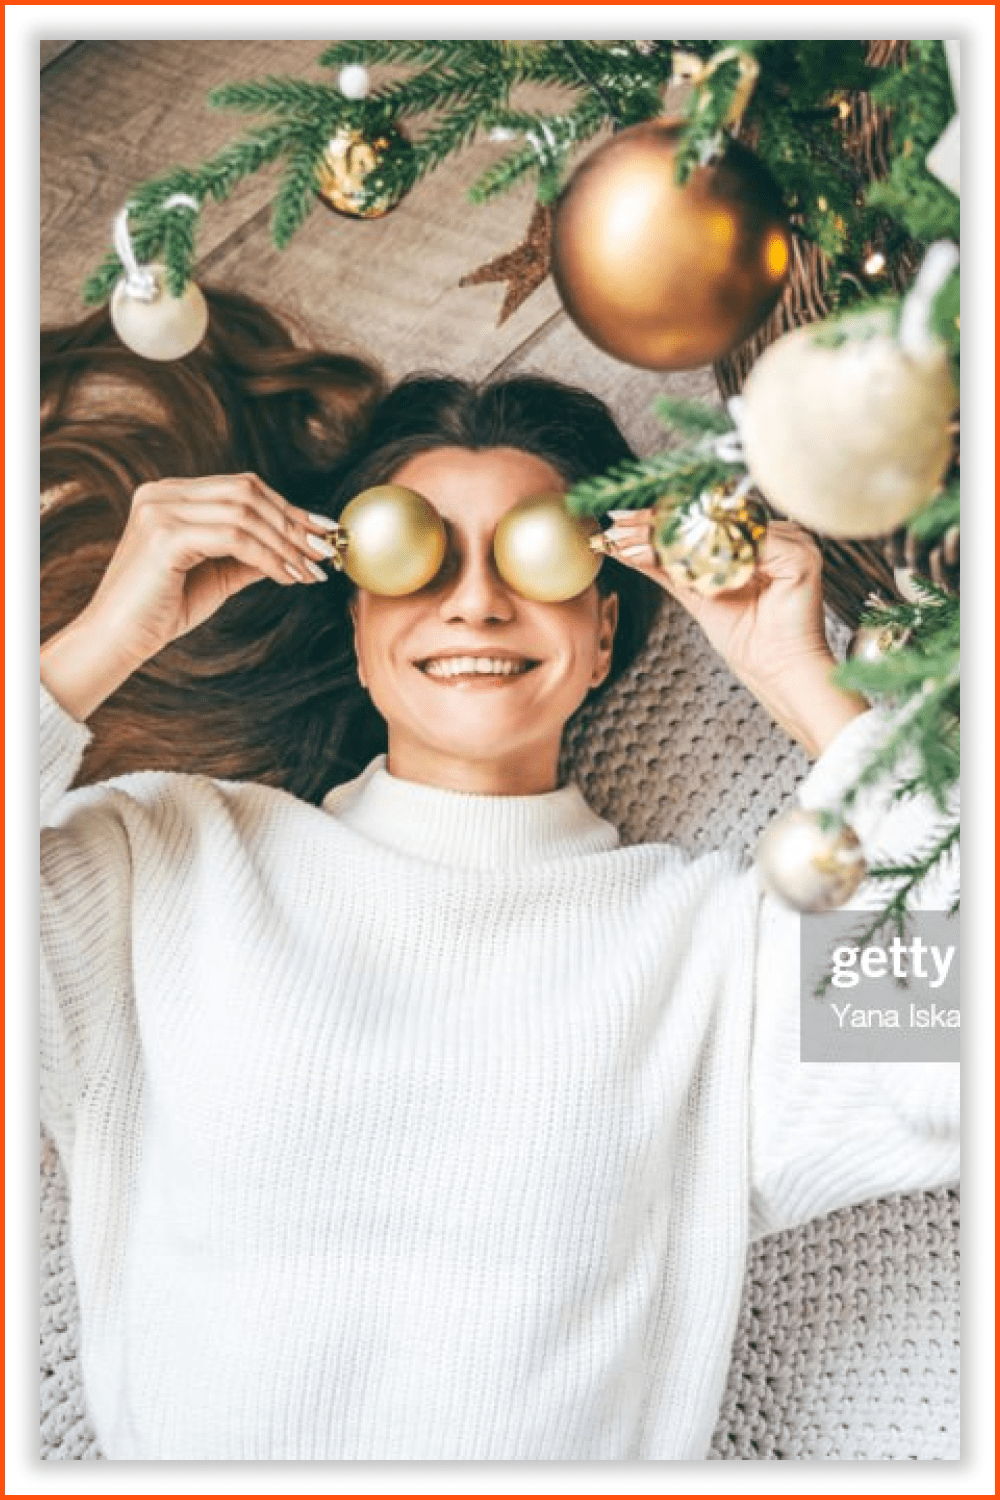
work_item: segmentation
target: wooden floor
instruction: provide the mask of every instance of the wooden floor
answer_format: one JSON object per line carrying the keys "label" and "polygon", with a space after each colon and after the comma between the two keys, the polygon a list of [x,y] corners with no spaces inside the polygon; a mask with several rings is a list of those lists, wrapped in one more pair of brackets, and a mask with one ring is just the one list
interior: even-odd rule
{"label": "wooden floor", "polygon": [[[270,244],[268,198],[274,179],[262,176],[245,182],[227,203],[204,211],[199,238],[199,282],[251,292],[297,318],[324,344],[363,352],[396,376],[421,368],[484,379],[498,370],[537,372],[585,386],[610,403],[633,443],[644,453],[664,446],[664,434],[650,411],[654,397],[666,391],[717,399],[710,369],[669,376],[631,368],[601,354],[581,336],[565,315],[549,280],[500,328],[495,327],[505,288],[492,284],[460,289],[460,277],[522,241],[533,201],[530,185],[484,206],[472,206],[464,195],[469,184],[503,148],[484,140],[422,182],[390,216],[368,223],[340,218],[319,205],[284,253]],[[322,41],[161,41],[42,43],[41,104],[41,311],[45,324],[73,319],[83,311],[79,288],[110,246],[112,221],[135,185],[172,165],[196,163],[247,127],[246,118],[208,107],[207,92],[224,81],[309,72],[328,80],[330,73],[314,66]]]}

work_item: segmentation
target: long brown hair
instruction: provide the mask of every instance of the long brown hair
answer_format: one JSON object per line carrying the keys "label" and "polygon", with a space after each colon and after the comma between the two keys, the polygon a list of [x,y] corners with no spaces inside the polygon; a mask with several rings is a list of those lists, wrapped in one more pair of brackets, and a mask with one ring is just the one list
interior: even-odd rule
{"label": "long brown hair", "polygon": [[[302,349],[275,314],[242,296],[213,292],[209,335],[197,352],[171,365],[149,364],[120,345],[105,312],[42,336],[42,489],[51,497],[42,514],[41,622],[43,640],[74,618],[93,596],[124,526],[137,485],[160,477],[253,471],[295,503],[335,517],[357,490],[388,478],[413,454],[444,446],[521,448],[546,459],[570,483],[628,458],[631,450],[604,405],[584,392],[531,376],[482,386],[445,377],[413,377],[386,394],[376,368],[355,356]],[[137,769],[177,770],[271,784],[314,802],[387,748],[386,726],[358,681],[348,609],[352,585],[335,572],[321,588],[287,589],[265,579],[230,599],[209,621],[171,645],[132,676],[89,720],[94,736],[76,781],[81,784]],[[663,596],[652,581],[607,559],[597,585],[620,596],[619,622],[609,685],[639,653]]]}
{"label": "long brown hair", "polygon": [[[210,325],[202,346],[181,361],[154,365],[122,346],[103,310],[68,328],[43,331],[41,342],[41,484],[46,503],[41,517],[41,633],[43,641],[80,613],[95,592],[126,523],[134,490],[142,483],[163,477],[253,471],[298,504],[312,502],[362,429],[385,384],[373,364],[354,356],[305,348],[274,313],[240,294],[209,291]],[[315,799],[335,780],[354,773],[381,747],[384,726],[357,682],[350,642],[345,637],[339,579],[319,588],[286,589],[264,579],[228,601],[213,618],[148,661],[88,721],[94,734],[76,782],[85,783],[137,769],[156,768],[263,781]],[[351,747],[352,759],[331,778],[331,746]]]}

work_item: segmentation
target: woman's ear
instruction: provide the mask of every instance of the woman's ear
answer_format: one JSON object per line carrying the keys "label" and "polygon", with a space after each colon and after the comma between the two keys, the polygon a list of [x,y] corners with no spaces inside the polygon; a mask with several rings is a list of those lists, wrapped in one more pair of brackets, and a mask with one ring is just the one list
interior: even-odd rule
{"label": "woman's ear", "polygon": [[362,669],[358,635],[358,616],[356,596],[351,596],[347,603],[352,625],[354,649],[358,676],[362,687],[366,692],[369,688]]}
{"label": "woman's ear", "polygon": [[598,595],[598,641],[591,686],[596,687],[603,683],[611,669],[613,654],[613,645],[619,617],[619,599],[617,593],[613,592],[606,595]]}

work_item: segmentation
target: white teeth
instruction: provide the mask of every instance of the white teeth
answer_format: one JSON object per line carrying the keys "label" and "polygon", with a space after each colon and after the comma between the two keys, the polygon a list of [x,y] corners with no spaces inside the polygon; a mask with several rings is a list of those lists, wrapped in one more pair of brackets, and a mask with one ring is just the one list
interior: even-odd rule
{"label": "white teeth", "polygon": [[528,663],[524,661],[515,661],[482,657],[461,657],[437,659],[426,662],[424,669],[428,675],[439,677],[455,677],[464,675],[515,676],[528,670]]}

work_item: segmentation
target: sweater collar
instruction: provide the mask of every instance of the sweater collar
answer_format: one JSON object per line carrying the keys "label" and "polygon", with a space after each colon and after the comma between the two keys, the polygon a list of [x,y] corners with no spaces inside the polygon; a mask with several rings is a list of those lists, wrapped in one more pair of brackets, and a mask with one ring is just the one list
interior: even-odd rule
{"label": "sweater collar", "polygon": [[606,851],[619,846],[618,830],[591,811],[578,787],[573,782],[546,794],[505,796],[463,792],[434,787],[396,777],[387,771],[387,756],[378,755],[358,777],[331,790],[322,801],[323,809],[357,834],[390,849],[434,863],[473,868],[515,867]]}

